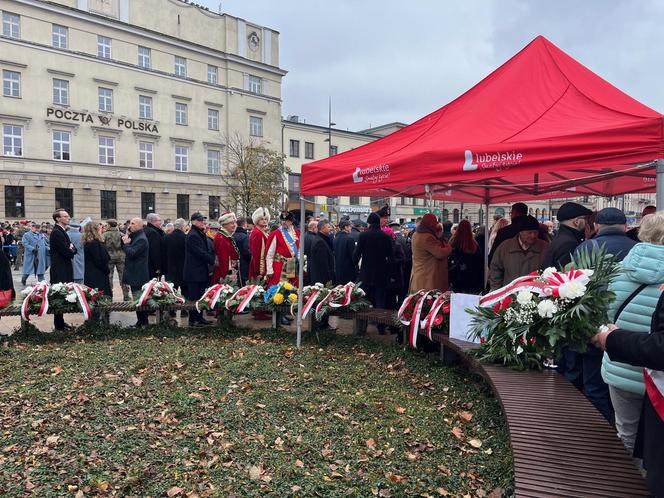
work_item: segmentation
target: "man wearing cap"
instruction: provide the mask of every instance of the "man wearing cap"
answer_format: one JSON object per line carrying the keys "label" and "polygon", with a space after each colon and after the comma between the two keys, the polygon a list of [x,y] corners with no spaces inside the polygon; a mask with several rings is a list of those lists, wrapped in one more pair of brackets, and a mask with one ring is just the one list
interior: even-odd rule
{"label": "man wearing cap", "polygon": [[567,202],[562,204],[557,214],[557,218],[560,224],[558,232],[547,249],[541,264],[541,270],[550,267],[560,268],[564,267],[571,262],[572,255],[577,247],[583,242],[585,235],[586,217],[591,215],[592,211],[580,204],[573,202]]}
{"label": "man wearing cap", "polygon": [[[185,255],[183,271],[183,280],[187,299],[194,302],[201,298],[209,284],[216,258],[212,241],[206,235],[206,219],[199,211],[191,215],[192,228],[186,236],[185,245]],[[189,326],[193,327],[211,324],[194,308],[189,313]]]}
{"label": "man wearing cap", "polygon": [[249,239],[249,248],[251,255],[251,259],[249,267],[249,280],[255,280],[266,276],[266,264],[265,259],[267,250],[268,226],[270,215],[269,211],[265,208],[261,208],[256,209],[252,214],[252,220],[254,224],[254,229],[250,232]]}
{"label": "man wearing cap", "polygon": [[604,247],[608,254],[615,256],[617,261],[622,261],[627,254],[637,242],[628,237],[626,232],[627,224],[626,217],[622,211],[613,207],[609,207],[599,211],[595,219],[595,228],[598,233],[596,237],[590,240],[586,240],[577,247],[576,252],[577,254],[584,250],[590,252],[596,247]]}
{"label": "man wearing cap", "polygon": [[[628,231],[627,234],[628,237],[637,242],[640,242],[639,237],[638,239],[639,227],[637,226]],[[647,205],[642,211],[641,218],[642,218],[648,215],[656,212],[656,206],[652,205]]]}
{"label": "man wearing cap", "polygon": [[285,211],[280,214],[281,227],[271,233],[268,239],[268,247],[266,255],[266,274],[268,278],[268,284],[273,285],[285,280],[289,282],[296,286],[298,281],[297,268],[298,254],[300,246],[299,243],[300,233],[293,228],[294,216],[289,212]]}
{"label": "man wearing cap", "polygon": [[379,216],[380,220],[380,227],[382,228],[388,225],[389,222],[389,218],[391,214],[391,210],[389,204],[386,203],[384,206],[379,209],[376,213]]}
{"label": "man wearing cap", "polygon": [[527,215],[519,218],[513,222],[518,231],[516,236],[502,243],[495,253],[490,266],[489,282],[491,290],[496,290],[508,284],[517,278],[528,274],[540,268],[541,262],[547,247],[548,243],[539,239],[539,222],[532,216]]}
{"label": "man wearing cap", "polygon": [[231,278],[236,277],[239,258],[239,250],[233,237],[233,235],[237,227],[237,219],[235,214],[231,212],[226,212],[219,217],[220,229],[213,241],[214,249],[216,256],[216,262],[213,273],[212,280],[212,285],[216,284],[230,275]]}

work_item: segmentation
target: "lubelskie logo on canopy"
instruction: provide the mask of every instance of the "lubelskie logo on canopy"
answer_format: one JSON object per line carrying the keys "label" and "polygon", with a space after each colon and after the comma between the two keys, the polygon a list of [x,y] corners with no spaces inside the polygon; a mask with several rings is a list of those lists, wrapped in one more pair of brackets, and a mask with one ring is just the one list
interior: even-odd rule
{"label": "lubelskie logo on canopy", "polygon": [[524,157],[522,153],[517,151],[495,152],[479,153],[473,154],[472,150],[464,150],[464,156],[463,171],[471,171],[491,169],[495,169],[499,171],[506,168],[520,164]]}
{"label": "lubelskie logo on canopy", "polygon": [[390,176],[390,168],[389,164],[383,164],[364,168],[356,167],[355,171],[352,173],[353,183],[359,183],[366,182],[373,183],[377,183],[386,179]]}

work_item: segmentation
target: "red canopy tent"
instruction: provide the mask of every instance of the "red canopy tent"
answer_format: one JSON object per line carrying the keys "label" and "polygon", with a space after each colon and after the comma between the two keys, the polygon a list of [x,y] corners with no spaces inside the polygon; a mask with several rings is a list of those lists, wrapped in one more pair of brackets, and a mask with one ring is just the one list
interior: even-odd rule
{"label": "red canopy tent", "polygon": [[351,151],[303,165],[300,191],[305,195],[424,196],[428,194],[435,199],[486,203],[583,195],[609,195],[656,191],[656,160],[664,158],[664,121],[662,115],[628,96],[566,54],[541,35],[475,86],[452,102],[397,132]]}

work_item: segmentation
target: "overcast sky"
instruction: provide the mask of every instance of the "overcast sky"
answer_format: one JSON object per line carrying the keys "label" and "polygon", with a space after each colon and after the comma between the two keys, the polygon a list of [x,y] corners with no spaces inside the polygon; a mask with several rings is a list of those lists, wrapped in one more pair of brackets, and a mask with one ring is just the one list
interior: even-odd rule
{"label": "overcast sky", "polygon": [[[630,95],[660,112],[664,112],[664,1],[562,0],[555,1],[501,0],[409,0],[223,0],[222,11],[280,31],[280,66],[289,72],[283,81],[283,115],[297,114],[309,123],[327,125],[328,96],[332,96],[333,118],[338,128],[358,130],[394,121],[411,122],[442,106],[478,82],[541,33],[573,57]],[[198,0],[217,12],[220,2],[213,0]]]}

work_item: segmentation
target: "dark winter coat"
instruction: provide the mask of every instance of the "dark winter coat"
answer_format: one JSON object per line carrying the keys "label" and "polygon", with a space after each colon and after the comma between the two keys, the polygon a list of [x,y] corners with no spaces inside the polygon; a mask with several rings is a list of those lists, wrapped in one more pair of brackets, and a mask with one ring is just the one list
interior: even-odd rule
{"label": "dark winter coat", "polygon": [[183,273],[185,254],[185,245],[186,235],[182,230],[176,229],[169,234],[165,236],[164,243],[166,259],[166,277],[167,281],[171,282],[177,287],[181,287],[183,280]]}
{"label": "dark winter coat", "polygon": [[[655,311],[652,317],[650,334],[645,334],[641,332],[618,329],[609,334],[606,341],[606,351],[612,361],[617,361],[655,370],[664,370],[664,292],[660,297]],[[645,396],[641,422],[635,450],[635,456],[643,458],[644,467],[647,471],[647,481],[650,491],[657,496],[661,496],[664,491],[664,438],[664,422],[655,410],[649,397]]]}
{"label": "dark winter coat", "polygon": [[92,240],[84,243],[84,284],[89,287],[103,291],[104,295],[112,297],[112,290],[109,279],[110,272],[109,265],[110,256],[102,241]]}
{"label": "dark winter coat", "polygon": [[165,234],[163,230],[149,223],[147,223],[144,229],[149,245],[149,253],[148,262],[150,278],[158,278],[166,273],[166,264],[164,238]]}
{"label": "dark winter coat", "polygon": [[562,268],[572,261],[571,259],[577,247],[583,242],[585,233],[561,224],[558,233],[553,239],[549,245],[544,255],[541,265],[541,269],[545,269],[549,267]]}
{"label": "dark winter coat", "polygon": [[328,237],[320,233],[312,237],[311,243],[310,254],[308,258],[308,271],[311,284],[318,283],[326,284],[334,281],[335,275],[335,263],[334,254],[332,248],[332,243]]}
{"label": "dark winter coat", "polygon": [[249,249],[249,238],[247,230],[242,227],[237,227],[236,231],[234,232],[232,236],[239,250],[239,266],[241,281],[242,279],[241,285],[245,285],[248,279],[249,268],[251,260],[251,253]]}
{"label": "dark winter coat", "polygon": [[0,251],[0,290],[2,291],[11,290],[13,299],[16,295],[15,293],[11,266],[9,260],[3,251]]}
{"label": "dark winter coat", "polygon": [[352,235],[342,231],[336,235],[333,244],[334,248],[335,266],[335,285],[342,285],[351,282],[357,281],[358,270],[356,265],[353,260],[353,256],[356,243]]}
{"label": "dark winter coat", "polygon": [[393,263],[390,267],[389,281],[387,285],[388,289],[395,292],[399,292],[403,289],[404,281],[405,254],[401,245],[394,238],[392,241]]}
{"label": "dark winter coat", "polygon": [[51,256],[50,279],[50,283],[65,283],[73,281],[73,269],[72,262],[73,258],[76,253],[76,249],[71,247],[71,242],[66,232],[60,225],[56,224],[54,227],[50,236],[50,252]]}
{"label": "dark winter coat", "polygon": [[150,274],[148,265],[149,261],[149,243],[145,233],[145,229],[128,233],[132,243],[123,245],[123,249],[125,253],[125,265],[122,277],[122,283],[134,287],[140,287],[150,280]]}
{"label": "dark winter coat", "polygon": [[448,275],[450,287],[453,292],[471,294],[479,294],[484,288],[484,255],[479,248],[473,253],[465,253],[454,247],[448,258]]}
{"label": "dark winter coat", "polygon": [[591,251],[595,248],[604,247],[608,254],[614,255],[617,261],[622,261],[629,252],[629,251],[638,243],[626,235],[625,231],[618,227],[607,226],[602,228],[597,236],[592,239],[585,241],[578,246],[576,252],[578,253],[583,250]]}
{"label": "dark winter coat", "polygon": [[211,240],[202,231],[194,226],[186,236],[185,249],[185,254],[183,272],[183,282],[190,282],[199,284],[210,281],[210,277],[212,273],[212,268],[215,263],[215,251]]}
{"label": "dark winter coat", "polygon": [[359,276],[359,281],[369,286],[386,286],[389,280],[390,268],[393,263],[393,258],[392,241],[389,235],[383,232],[378,225],[370,225],[370,228],[360,234],[354,253],[353,260],[355,266],[361,262]]}

